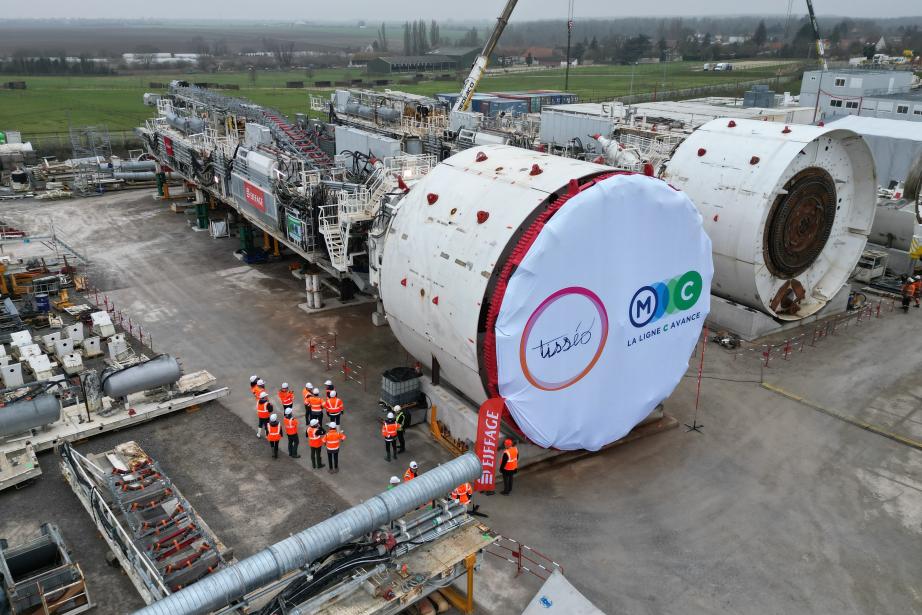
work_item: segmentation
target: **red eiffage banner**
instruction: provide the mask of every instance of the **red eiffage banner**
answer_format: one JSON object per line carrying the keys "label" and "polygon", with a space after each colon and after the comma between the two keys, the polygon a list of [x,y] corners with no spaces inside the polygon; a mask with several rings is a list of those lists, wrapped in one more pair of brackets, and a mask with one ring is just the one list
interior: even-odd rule
{"label": "red eiffage banner", "polygon": [[475,484],[475,490],[480,491],[495,491],[495,472],[497,464],[497,451],[499,442],[501,421],[505,407],[503,398],[495,397],[489,399],[482,404],[479,410],[478,427],[476,447],[476,453],[482,464],[482,474]]}
{"label": "red eiffage banner", "polygon": [[247,202],[260,211],[265,213],[265,196],[263,190],[247,181],[244,181],[244,196]]}

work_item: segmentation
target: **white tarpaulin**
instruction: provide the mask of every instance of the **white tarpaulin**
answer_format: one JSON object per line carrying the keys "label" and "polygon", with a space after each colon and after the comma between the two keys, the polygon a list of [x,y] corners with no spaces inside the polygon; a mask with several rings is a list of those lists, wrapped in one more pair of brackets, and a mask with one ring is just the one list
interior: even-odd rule
{"label": "white tarpaulin", "polygon": [[625,435],[671,393],[682,377],[710,307],[709,292],[713,270],[710,240],[703,231],[701,217],[687,196],[658,179],[637,175],[616,175],[572,197],[545,225],[509,281],[495,326],[499,391],[514,419],[526,435],[540,446],[569,450],[580,449],[597,450]]}
{"label": "white tarpaulin", "polygon": [[891,182],[905,181],[911,164],[922,151],[922,122],[916,122],[857,116],[846,116],[828,125],[838,128],[846,128],[862,135],[872,152],[876,167],[879,185],[888,188]]}
{"label": "white tarpaulin", "polygon": [[574,615],[605,615],[602,611],[597,608],[576,589],[559,571],[555,570],[537,593],[523,612],[523,615],[541,615],[545,614]]}

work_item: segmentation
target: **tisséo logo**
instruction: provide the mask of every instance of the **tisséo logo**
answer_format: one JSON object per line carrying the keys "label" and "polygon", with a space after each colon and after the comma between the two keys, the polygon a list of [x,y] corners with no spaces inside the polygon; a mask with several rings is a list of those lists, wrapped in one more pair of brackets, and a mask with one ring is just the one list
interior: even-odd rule
{"label": "tiss\u00e9o logo", "polygon": [[692,270],[682,275],[666,281],[658,282],[642,287],[636,291],[631,300],[629,308],[629,316],[631,324],[638,328],[643,327],[656,321],[666,314],[670,314],[689,309],[695,305],[700,297],[703,290],[703,281],[699,272]]}
{"label": "tiss\u00e9o logo", "polygon": [[558,290],[542,301],[529,318],[523,331],[519,347],[519,355],[522,373],[531,385],[546,391],[555,391],[569,387],[585,377],[597,363],[605,347],[609,329],[607,312],[600,298],[588,288],[574,286]]}

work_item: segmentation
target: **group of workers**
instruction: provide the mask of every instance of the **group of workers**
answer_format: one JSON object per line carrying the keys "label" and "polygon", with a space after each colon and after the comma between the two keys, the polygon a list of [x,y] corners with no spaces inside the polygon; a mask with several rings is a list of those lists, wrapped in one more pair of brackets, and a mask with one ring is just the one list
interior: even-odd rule
{"label": "group of workers", "polygon": [[[512,492],[513,478],[517,472],[519,456],[517,447],[510,437],[504,440],[504,447],[500,465],[500,470],[503,477],[504,488],[501,494],[508,495]],[[451,499],[466,506],[471,500],[474,492],[472,484],[466,481],[454,489],[450,494]],[[419,467],[416,461],[411,461],[403,476],[403,483],[409,482],[419,476]],[[401,479],[395,475],[389,478],[388,490],[401,484]],[[491,491],[488,495],[492,495]]]}
{"label": "group of workers", "polygon": [[[323,398],[319,388],[308,381],[302,390],[302,397],[308,425],[305,433],[311,453],[311,463],[313,470],[328,467],[328,472],[337,473],[340,444],[347,439],[340,426],[345,407],[331,380],[324,382],[325,393]],[[281,423],[273,406],[264,380],[256,374],[250,377],[250,389],[256,401],[257,423],[256,438],[266,438],[270,445],[273,458],[277,458],[283,431],[287,439],[288,456],[299,459],[299,422],[294,413],[294,393],[286,381],[276,393],[283,412]],[[396,461],[398,453],[405,453],[405,431],[410,419],[400,405],[395,405],[392,412],[388,412],[381,427],[381,435],[385,442],[386,461]],[[504,483],[503,495],[509,495],[518,465],[518,450],[511,439],[505,439],[500,468]],[[466,505],[473,494],[473,487],[468,483],[464,483],[451,492],[452,499]],[[403,477],[403,483],[418,477],[418,463],[412,460]],[[399,477],[391,476],[389,489],[401,483]],[[327,454],[327,467],[322,462],[322,451],[325,446]],[[325,430],[323,424],[324,411],[328,419]]]}
{"label": "group of workers", "polygon": [[[340,427],[344,406],[342,399],[338,397],[332,382],[328,380],[324,383],[326,397],[321,397],[320,389],[308,381],[301,392],[308,424],[305,433],[311,453],[311,462],[314,469],[329,468],[328,472],[337,473],[340,444],[347,438]],[[278,451],[283,429],[287,439],[289,457],[299,458],[299,422],[294,413],[294,393],[287,382],[282,384],[276,395],[283,410],[283,418],[281,422],[272,404],[264,380],[257,375],[250,377],[250,389],[256,401],[256,408],[258,423],[256,433],[257,438],[267,437],[274,458],[278,458]],[[322,463],[322,451],[325,446],[327,454],[327,467]],[[325,430],[322,423],[325,411],[329,420]]]}
{"label": "group of workers", "polygon": [[902,300],[902,309],[907,313],[910,305],[914,300],[914,307],[920,308],[920,297],[922,297],[922,276],[918,275],[910,276],[905,277],[901,290]]}

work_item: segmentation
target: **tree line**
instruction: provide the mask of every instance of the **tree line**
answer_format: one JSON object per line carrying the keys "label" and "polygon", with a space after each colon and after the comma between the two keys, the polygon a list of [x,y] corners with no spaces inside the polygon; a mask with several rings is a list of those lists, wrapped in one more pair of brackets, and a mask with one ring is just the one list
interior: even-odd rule
{"label": "tree line", "polygon": [[88,55],[81,55],[75,60],[71,61],[63,54],[58,57],[30,57],[23,52],[17,52],[7,60],[0,59],[0,73],[4,74],[27,75],[109,75],[115,73],[114,69],[104,63],[93,62]]}

